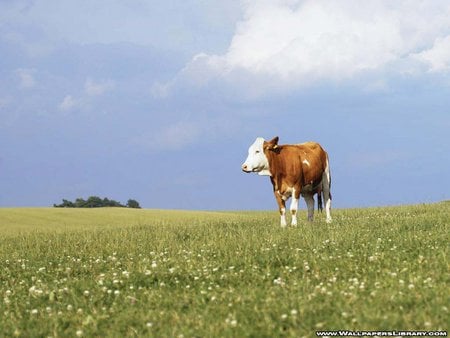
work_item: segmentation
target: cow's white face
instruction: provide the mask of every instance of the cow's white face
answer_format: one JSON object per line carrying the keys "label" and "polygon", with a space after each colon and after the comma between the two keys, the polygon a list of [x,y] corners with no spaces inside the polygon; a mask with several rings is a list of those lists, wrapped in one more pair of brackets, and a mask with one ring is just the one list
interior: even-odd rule
{"label": "cow's white face", "polygon": [[254,172],[258,173],[260,175],[270,175],[268,159],[264,153],[263,145],[265,140],[261,137],[258,137],[255,141],[249,148],[248,152],[248,156],[242,166],[242,170],[247,173]]}

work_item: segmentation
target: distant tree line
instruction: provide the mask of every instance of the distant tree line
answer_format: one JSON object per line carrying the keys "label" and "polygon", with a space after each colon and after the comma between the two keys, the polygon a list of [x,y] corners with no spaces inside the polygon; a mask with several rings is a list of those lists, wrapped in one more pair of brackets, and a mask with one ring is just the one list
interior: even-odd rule
{"label": "distant tree line", "polygon": [[53,207],[62,208],[88,208],[109,207],[120,207],[137,208],[141,208],[138,201],[133,199],[129,199],[125,205],[124,205],[117,201],[106,198],[101,198],[97,196],[90,196],[86,201],[82,198],[77,198],[74,202],[64,199],[63,199],[61,204],[54,204]]}

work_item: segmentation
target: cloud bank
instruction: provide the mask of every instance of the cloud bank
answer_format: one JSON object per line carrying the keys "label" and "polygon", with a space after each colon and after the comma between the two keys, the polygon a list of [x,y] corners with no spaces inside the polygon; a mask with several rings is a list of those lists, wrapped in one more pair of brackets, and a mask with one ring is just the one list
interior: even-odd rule
{"label": "cloud bank", "polygon": [[[450,66],[450,4],[446,1],[388,1],[370,0],[362,2],[355,0],[347,0],[336,2],[321,0],[276,0],[272,1],[247,1],[244,19],[237,24],[234,35],[225,54],[210,55],[202,53],[195,56],[182,72],[196,83],[204,83],[212,79],[220,78],[234,81],[244,79],[247,86],[250,77],[252,84],[264,88],[276,86],[307,86],[322,81],[342,82],[366,74],[380,73],[421,74],[427,72],[448,71]],[[201,77],[198,70],[202,68]]]}

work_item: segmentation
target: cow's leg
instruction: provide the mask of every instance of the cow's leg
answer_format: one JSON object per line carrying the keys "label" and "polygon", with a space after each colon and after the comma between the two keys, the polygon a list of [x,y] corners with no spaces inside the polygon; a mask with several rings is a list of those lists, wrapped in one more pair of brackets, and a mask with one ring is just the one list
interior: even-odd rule
{"label": "cow's leg", "polygon": [[329,191],[330,190],[326,191],[325,188],[323,192],[325,204],[326,217],[326,221],[327,223],[331,223],[332,220],[331,215],[331,195]]}
{"label": "cow's leg", "polygon": [[304,197],[307,205],[308,213],[308,221],[313,221],[314,217],[314,199],[313,194],[305,194]]}
{"label": "cow's leg", "polygon": [[300,189],[297,188],[296,190],[294,187],[292,194],[292,198],[290,207],[291,217],[292,215],[291,221],[291,225],[293,226],[297,226],[297,214],[298,204],[300,196]]}
{"label": "cow's leg", "polygon": [[324,201],[325,205],[326,217],[326,222],[330,224],[332,220],[331,215],[331,194],[330,190],[331,182],[330,172],[329,167],[328,160],[327,158],[327,163],[325,171],[323,175],[322,185]]}
{"label": "cow's leg", "polygon": [[274,193],[276,198],[279,209],[280,215],[280,223],[281,227],[286,227],[287,223],[286,222],[286,212],[285,201],[280,194],[276,191]]}

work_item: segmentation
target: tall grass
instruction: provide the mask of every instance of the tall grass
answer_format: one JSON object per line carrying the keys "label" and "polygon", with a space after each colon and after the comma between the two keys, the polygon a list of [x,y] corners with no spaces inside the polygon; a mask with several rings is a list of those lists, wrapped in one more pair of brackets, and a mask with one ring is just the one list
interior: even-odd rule
{"label": "tall grass", "polygon": [[334,222],[328,226],[320,216],[314,223],[301,222],[298,228],[280,229],[276,212],[215,213],[112,209],[80,210],[32,209],[0,209],[0,233],[2,240],[0,251],[0,269],[2,301],[0,327],[5,336],[77,336],[234,337],[315,336],[316,330],[447,330],[449,322],[449,249],[450,203],[439,203],[434,205],[344,210],[334,211]]}

